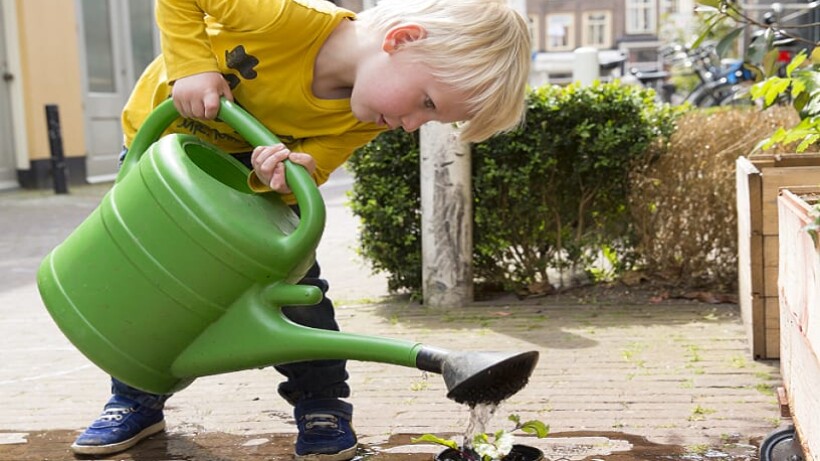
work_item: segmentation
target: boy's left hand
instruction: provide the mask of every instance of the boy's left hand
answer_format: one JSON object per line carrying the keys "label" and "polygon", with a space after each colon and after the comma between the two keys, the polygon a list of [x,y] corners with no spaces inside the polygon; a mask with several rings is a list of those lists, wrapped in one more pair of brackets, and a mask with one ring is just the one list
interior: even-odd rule
{"label": "boy's left hand", "polygon": [[292,152],[283,144],[277,144],[272,146],[259,146],[254,149],[251,158],[251,162],[254,168],[254,172],[261,182],[268,185],[272,190],[281,194],[288,194],[292,192],[286,181],[284,160],[287,159],[294,163],[305,167],[310,175],[312,176],[316,169],[316,165],[315,161],[311,155],[304,153]]}

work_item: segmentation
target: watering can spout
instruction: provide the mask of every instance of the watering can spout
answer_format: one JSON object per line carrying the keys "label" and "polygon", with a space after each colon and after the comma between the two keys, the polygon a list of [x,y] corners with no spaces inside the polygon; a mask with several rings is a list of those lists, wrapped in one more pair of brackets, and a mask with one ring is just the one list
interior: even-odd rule
{"label": "watering can spout", "polygon": [[266,287],[258,286],[250,290],[231,307],[225,315],[202,333],[177,359],[171,367],[171,372],[180,378],[194,377],[299,361],[326,359],[342,359],[378,362],[413,367],[442,375],[448,390],[447,397],[457,402],[471,406],[501,402],[523,388],[534,370],[539,354],[535,351],[513,353],[507,352],[455,352],[410,341],[311,328],[296,324],[287,319],[279,308],[271,305],[293,304],[311,305],[322,293],[311,291],[316,287],[281,284]]}
{"label": "watering can spout", "polygon": [[447,397],[457,402],[473,407],[479,404],[496,404],[516,393],[526,385],[540,356],[536,350],[521,353],[499,352],[452,352],[442,349],[424,346],[419,350],[416,361],[419,369],[442,374],[448,390]]}

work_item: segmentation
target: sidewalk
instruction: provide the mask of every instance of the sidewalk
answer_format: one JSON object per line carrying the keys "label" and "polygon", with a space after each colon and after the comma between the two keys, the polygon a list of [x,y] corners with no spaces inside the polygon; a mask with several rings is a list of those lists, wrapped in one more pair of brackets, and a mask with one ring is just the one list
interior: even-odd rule
{"label": "sidewalk", "polygon": [[[342,176],[325,185],[329,224],[318,253],[338,310],[337,318],[343,330],[416,341],[453,350],[539,350],[542,356],[528,386],[500,406],[490,430],[507,427],[506,415],[516,413],[524,420],[538,418],[551,426],[551,438],[523,442],[544,449],[548,459],[755,459],[754,445],[780,423],[774,390],[780,383],[777,362],[755,362],[750,358],[737,306],[669,300],[657,305],[641,301],[616,305],[604,297],[594,300],[549,297],[524,301],[508,298],[442,311],[429,310],[407,300],[387,296],[385,279],[370,274],[354,252],[358,223],[344,205],[349,178]],[[109,185],[74,187],[68,196],[56,196],[49,191],[0,192],[0,349],[3,366],[0,370],[0,461],[74,459],[67,447],[80,430],[97,416],[108,395],[108,377],[87,361],[62,335],[43,308],[33,280],[39,261],[94,209]],[[281,377],[271,368],[201,378],[169,401],[167,412],[168,432],[111,459],[222,461],[266,459],[289,460],[295,430],[290,408],[274,391]],[[356,428],[367,460],[431,460],[440,447],[408,445],[410,437],[423,433],[460,434],[467,426],[468,409],[447,399],[442,378],[413,369],[377,363],[349,362]]]}

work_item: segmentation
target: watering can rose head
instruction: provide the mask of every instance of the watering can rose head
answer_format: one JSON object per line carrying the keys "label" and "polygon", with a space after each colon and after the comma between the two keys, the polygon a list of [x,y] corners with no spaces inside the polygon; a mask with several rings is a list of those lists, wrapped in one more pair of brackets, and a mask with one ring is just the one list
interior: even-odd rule
{"label": "watering can rose head", "polygon": [[480,433],[473,436],[472,441],[461,446],[454,440],[441,438],[432,434],[425,434],[411,440],[414,443],[429,442],[441,445],[457,451],[463,461],[501,461],[513,450],[514,440],[513,432],[519,431],[533,435],[539,438],[545,438],[549,433],[549,426],[538,420],[527,421],[522,423],[518,415],[512,414],[507,418],[516,424],[511,430],[499,430],[491,435],[487,433]]}

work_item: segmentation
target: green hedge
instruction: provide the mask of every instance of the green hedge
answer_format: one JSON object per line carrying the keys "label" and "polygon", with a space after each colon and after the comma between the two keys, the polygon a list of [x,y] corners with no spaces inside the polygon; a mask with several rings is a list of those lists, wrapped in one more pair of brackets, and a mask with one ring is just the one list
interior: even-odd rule
{"label": "green hedge", "polygon": [[381,133],[378,138],[354,153],[346,164],[356,178],[350,195],[352,210],[361,220],[359,251],[375,271],[387,273],[388,290],[395,292],[405,290],[416,292],[421,288],[421,231],[419,147],[418,133],[408,133],[398,130]]}
{"label": "green hedge", "polygon": [[[668,106],[656,104],[653,91],[614,83],[585,86],[545,86],[529,92],[526,122],[518,129],[472,146],[474,217],[474,274],[477,281],[517,292],[533,284],[550,282],[550,272],[555,269],[586,268],[602,253],[616,256],[614,270],[629,262],[628,252],[632,241],[627,205],[629,172],[634,163],[650,161],[650,146],[668,138],[674,128],[674,113]],[[419,292],[421,285],[418,135],[399,132],[385,133],[353,155],[348,164],[356,178],[351,198],[353,212],[362,220],[360,251],[376,271],[387,272],[389,290]]]}

